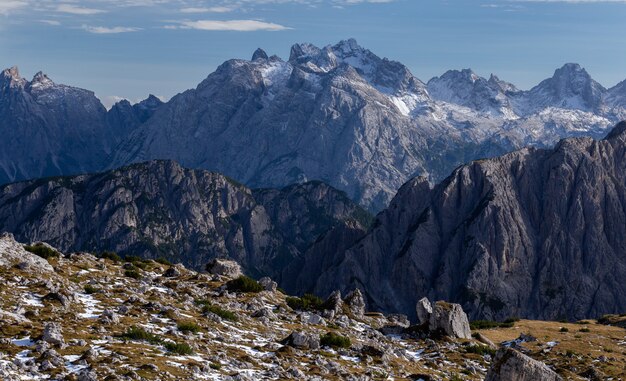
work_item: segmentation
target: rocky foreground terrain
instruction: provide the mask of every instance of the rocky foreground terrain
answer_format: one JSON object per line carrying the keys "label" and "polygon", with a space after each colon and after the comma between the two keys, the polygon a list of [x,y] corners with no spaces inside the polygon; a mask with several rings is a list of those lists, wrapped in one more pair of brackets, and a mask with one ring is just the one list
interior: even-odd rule
{"label": "rocky foreground terrain", "polygon": [[206,272],[199,273],[166,262],[127,257],[124,261],[111,252],[98,257],[83,252],[65,256],[46,244],[21,245],[9,234],[2,234],[0,241],[0,378],[4,380],[249,380],[272,379],[325,380],[563,380],[617,380],[626,377],[626,334],[619,316],[605,317],[602,321],[616,326],[603,325],[593,320],[570,323],[510,320],[506,323],[474,322],[472,332],[465,314],[459,305],[422,299],[415,308],[419,321],[409,322],[405,316],[366,312],[363,297],[357,289],[344,297],[334,292],[325,302],[312,296],[297,298],[284,295],[271,279],[265,278],[257,282],[242,276],[238,265],[233,261],[219,260],[209,263]]}

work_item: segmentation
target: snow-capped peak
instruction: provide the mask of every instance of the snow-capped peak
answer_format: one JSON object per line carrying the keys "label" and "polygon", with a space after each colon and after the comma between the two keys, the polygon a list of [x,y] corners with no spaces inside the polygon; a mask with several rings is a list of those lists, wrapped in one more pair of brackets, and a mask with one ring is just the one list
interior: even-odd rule
{"label": "snow-capped peak", "polygon": [[35,75],[30,83],[30,88],[33,89],[46,89],[54,86],[54,83],[47,75],[40,71],[36,74]]}
{"label": "snow-capped peak", "polygon": [[588,111],[596,109],[601,105],[603,94],[607,91],[599,83],[593,80],[586,70],[578,64],[573,63],[569,63],[556,70],[552,77],[543,81],[528,92],[528,101],[532,109],[539,109],[547,107],[555,107]]}

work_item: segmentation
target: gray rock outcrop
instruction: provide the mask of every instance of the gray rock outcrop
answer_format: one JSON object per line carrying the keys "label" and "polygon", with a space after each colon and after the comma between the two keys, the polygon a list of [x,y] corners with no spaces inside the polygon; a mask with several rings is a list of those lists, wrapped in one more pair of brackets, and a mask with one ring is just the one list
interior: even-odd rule
{"label": "gray rock outcrop", "polygon": [[294,347],[300,349],[319,349],[320,345],[320,336],[310,333],[295,331],[290,334],[283,342],[286,345]]}
{"label": "gray rock outcrop", "polygon": [[42,273],[45,272],[54,272],[53,267],[44,259],[25,250],[23,245],[17,242],[16,241],[11,233],[2,233],[0,236],[0,267],[11,267],[17,265],[29,271]]}
{"label": "gray rock outcrop", "polygon": [[471,332],[468,318],[461,305],[453,303],[449,303],[442,301],[436,302],[430,317],[429,330],[433,332],[442,332],[447,336],[455,338],[470,339],[471,337]]}
{"label": "gray rock outcrop", "polygon": [[348,294],[344,300],[345,305],[347,306],[355,318],[363,318],[366,311],[366,304],[361,291],[357,288]]}
{"label": "gray rock outcrop", "polygon": [[46,342],[55,345],[62,345],[65,343],[63,338],[61,325],[58,323],[52,322],[46,324],[44,328],[42,339]]}
{"label": "gray rock outcrop", "polygon": [[485,381],[561,381],[564,379],[544,364],[529,357],[516,350],[509,348],[501,348],[497,353],[491,367],[488,372]]}
{"label": "gray rock outcrop", "polygon": [[423,298],[418,301],[416,305],[416,309],[417,321],[419,325],[423,325],[429,323],[431,316],[433,312],[432,306],[430,302],[427,298]]}
{"label": "gray rock outcrop", "polygon": [[217,258],[208,263],[206,268],[208,272],[212,274],[219,275],[234,279],[242,275],[241,266],[235,261]]}

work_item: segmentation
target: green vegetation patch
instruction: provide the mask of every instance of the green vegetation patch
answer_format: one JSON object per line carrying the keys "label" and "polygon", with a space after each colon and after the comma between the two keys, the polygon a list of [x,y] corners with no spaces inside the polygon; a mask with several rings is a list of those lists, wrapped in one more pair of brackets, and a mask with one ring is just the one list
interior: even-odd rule
{"label": "green vegetation patch", "polygon": [[350,338],[343,336],[330,332],[329,332],[324,335],[320,336],[320,346],[326,346],[336,348],[348,348],[351,346],[351,342]]}
{"label": "green vegetation patch", "polygon": [[287,297],[286,300],[287,305],[293,309],[302,311],[309,310],[322,310],[324,302],[321,298],[312,294],[306,294],[301,297]]}
{"label": "green vegetation patch", "polygon": [[39,243],[34,245],[24,245],[25,250],[38,256],[45,259],[58,257],[61,255],[55,250],[43,244]]}
{"label": "green vegetation patch", "polygon": [[188,333],[197,333],[201,330],[200,326],[192,322],[182,322],[177,325],[178,330]]}
{"label": "green vegetation patch", "polygon": [[180,355],[189,355],[193,354],[193,350],[188,344],[184,343],[180,343],[166,342],[165,344],[164,342],[164,347],[170,352]]}
{"label": "green vegetation patch", "polygon": [[128,340],[137,341],[145,341],[152,344],[157,345],[162,343],[162,339],[157,335],[151,333],[140,327],[135,326],[131,326],[125,333],[120,336]]}
{"label": "green vegetation patch", "polygon": [[237,278],[230,281],[226,283],[227,288],[229,291],[251,293],[257,293],[263,291],[263,287],[255,280],[249,277],[245,276],[241,276]]}

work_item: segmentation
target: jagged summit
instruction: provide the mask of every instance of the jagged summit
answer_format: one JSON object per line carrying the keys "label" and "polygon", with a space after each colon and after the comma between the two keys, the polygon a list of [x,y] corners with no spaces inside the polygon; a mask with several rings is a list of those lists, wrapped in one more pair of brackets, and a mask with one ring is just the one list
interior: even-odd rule
{"label": "jagged summit", "polygon": [[252,61],[261,60],[268,60],[269,58],[267,54],[263,49],[259,48],[258,48],[254,53],[252,57]]}

